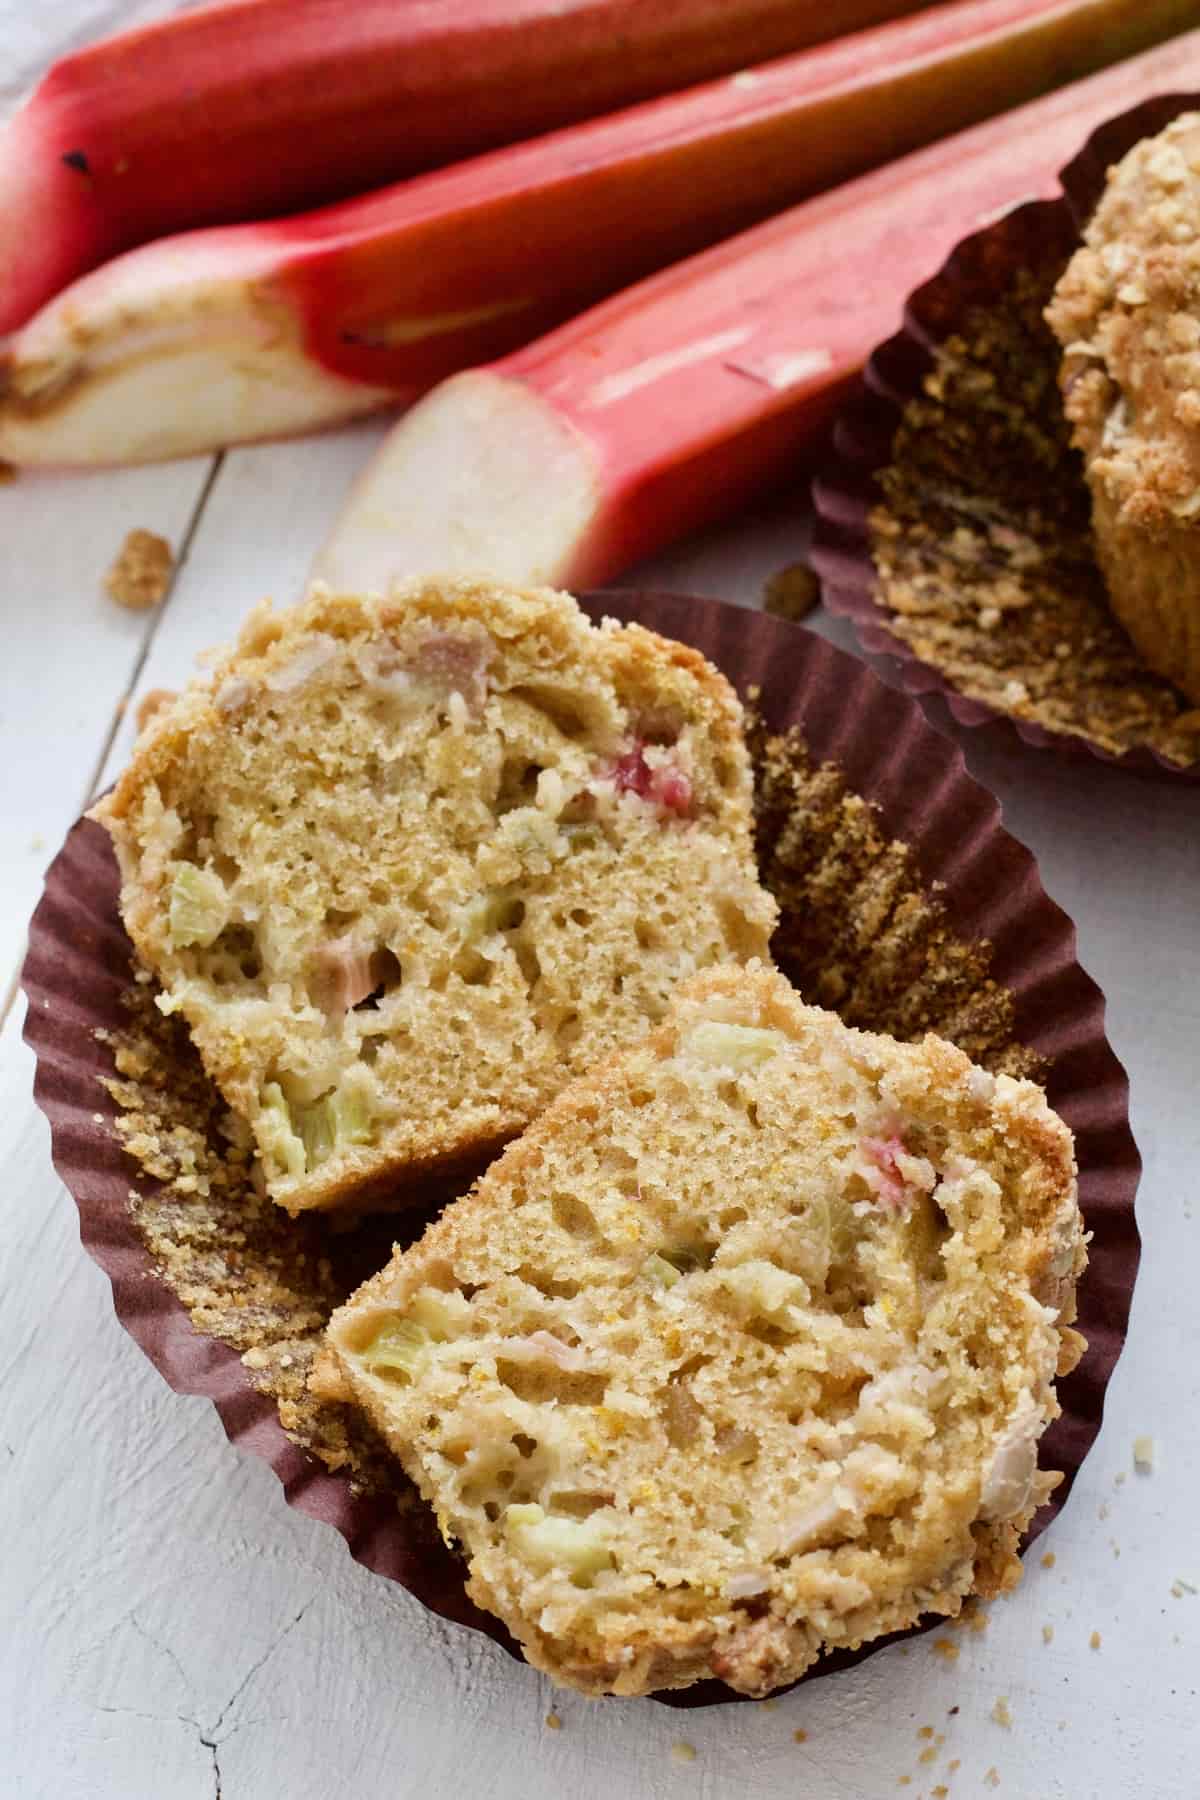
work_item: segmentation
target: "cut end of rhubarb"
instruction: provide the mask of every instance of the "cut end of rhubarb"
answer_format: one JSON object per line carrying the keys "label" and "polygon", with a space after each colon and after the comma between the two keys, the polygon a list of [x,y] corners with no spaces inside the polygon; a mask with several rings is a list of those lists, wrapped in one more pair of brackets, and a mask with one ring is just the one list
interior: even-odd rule
{"label": "cut end of rhubarb", "polygon": [[312,569],[312,578],[342,592],[383,592],[395,582],[428,573],[485,574],[519,584],[583,585],[602,491],[593,447],[542,396],[519,382],[480,369],[451,378],[419,402],[390,435],[358,481]]}
{"label": "cut end of rhubarb", "polygon": [[[242,252],[235,280],[227,274],[227,247],[239,234],[214,231],[145,247],[116,259],[67,288],[6,342],[0,355],[0,457],[22,466],[72,466],[142,462],[208,451],[229,443],[273,437],[348,420],[394,400],[390,390],[357,383],[319,365],[304,350],[301,324],[282,299],[256,280],[256,257]],[[257,263],[269,261],[269,246],[257,250]]]}

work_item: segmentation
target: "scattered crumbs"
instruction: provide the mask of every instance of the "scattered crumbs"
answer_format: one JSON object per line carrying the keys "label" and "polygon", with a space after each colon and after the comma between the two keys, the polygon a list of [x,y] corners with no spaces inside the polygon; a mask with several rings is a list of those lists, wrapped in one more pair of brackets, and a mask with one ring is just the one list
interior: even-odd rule
{"label": "scattered crumbs", "polygon": [[935,1641],[933,1646],[934,1652],[948,1662],[952,1663],[958,1660],[960,1655],[960,1648],[948,1638],[942,1638]]}
{"label": "scattered crumbs", "polygon": [[140,735],[152,718],[164,707],[176,699],[177,695],[174,691],[161,688],[156,688],[148,691],[139,701],[136,712],[136,728]]}
{"label": "scattered crumbs", "polygon": [[44,837],[41,833],[35,833],[31,836],[30,843],[30,850],[33,852],[39,852],[45,849],[46,845],[46,841]]}
{"label": "scattered crumbs", "polygon": [[931,1800],[945,1800],[949,1793],[949,1788],[944,1784],[938,1784],[931,1789]]}
{"label": "scattered crumbs", "polygon": [[771,1698],[767,1698],[759,1702],[759,1710],[763,1712],[770,1712],[775,1710],[778,1704],[777,1700]]}
{"label": "scattered crumbs", "polygon": [[552,1711],[546,1715],[545,1724],[548,1729],[556,1731],[562,1729],[562,1721],[560,1716],[556,1712]]}
{"label": "scattered crumbs", "polygon": [[1154,1468],[1154,1439],[1148,1435],[1140,1435],[1134,1439],[1133,1448],[1133,1459],[1136,1470],[1142,1474],[1149,1474]]}
{"label": "scattered crumbs", "polygon": [[802,1744],[807,1741],[808,1735],[806,1731],[802,1728],[796,1728],[793,1733],[793,1738],[796,1743]]}
{"label": "scattered crumbs", "polygon": [[0,485],[7,485],[15,482],[18,477],[18,470],[15,464],[0,459]]}
{"label": "scattered crumbs", "polygon": [[681,1763],[689,1763],[695,1760],[697,1755],[696,1749],[689,1741],[679,1740],[671,1745],[671,1756],[674,1761]]}
{"label": "scattered crumbs", "polygon": [[1122,1470],[1117,1472],[1114,1478],[1114,1486],[1118,1487],[1123,1486],[1127,1479],[1127,1471]]}
{"label": "scattered crumbs", "polygon": [[1041,1566],[1046,1569],[1050,1569],[1054,1567],[1056,1562],[1056,1555],[1053,1551],[1048,1551],[1041,1556]]}
{"label": "scattered crumbs", "polygon": [[1173,1594],[1177,1588],[1180,1594],[1196,1595],[1200,1590],[1189,1581],[1181,1577],[1176,1577],[1172,1590]]}
{"label": "scattered crumbs", "polygon": [[1010,1728],[1013,1722],[1007,1696],[999,1696],[996,1701],[991,1711],[991,1717],[994,1722],[1005,1728]]}
{"label": "scattered crumbs", "polygon": [[1053,1641],[1054,1633],[1054,1626],[1045,1623],[1042,1627],[1042,1637],[1043,1643],[1048,1645]]}
{"label": "scattered crumbs", "polygon": [[128,533],[105,579],[105,589],[110,597],[125,608],[137,611],[149,609],[161,601],[169,589],[174,571],[174,555],[167,540],[145,529],[134,529]]}
{"label": "scattered crumbs", "polygon": [[933,1740],[935,1733],[932,1725],[927,1725],[920,1728],[917,1733],[918,1737],[924,1740]]}
{"label": "scattered crumbs", "polygon": [[1098,1509],[1098,1516],[1102,1521],[1108,1519],[1110,1510],[1107,1502],[1101,1502]]}
{"label": "scattered crumbs", "polygon": [[931,1744],[919,1753],[918,1760],[921,1764],[926,1765],[932,1764],[936,1760],[938,1753],[937,1747]]}
{"label": "scattered crumbs", "polygon": [[952,1776],[960,1766],[960,1759],[956,1759],[950,1760],[947,1771]]}
{"label": "scattered crumbs", "polygon": [[763,607],[768,614],[795,622],[803,619],[815,609],[820,599],[819,582],[814,572],[803,563],[796,563],[784,567],[769,578],[763,586]]}
{"label": "scattered crumbs", "polygon": [[988,1769],[984,1777],[985,1784],[993,1788],[997,1788],[1000,1784],[1000,1778],[997,1769],[993,1766]]}
{"label": "scattered crumbs", "polygon": [[1089,1645],[1092,1650],[1100,1650],[1102,1641],[1100,1631],[1093,1630],[1089,1639]]}
{"label": "scattered crumbs", "polygon": [[903,1774],[898,1779],[898,1785],[903,1787],[911,1784],[912,1778],[910,1774]]}
{"label": "scattered crumbs", "polygon": [[949,1709],[948,1716],[956,1716],[960,1711],[960,1706],[956,1704]]}

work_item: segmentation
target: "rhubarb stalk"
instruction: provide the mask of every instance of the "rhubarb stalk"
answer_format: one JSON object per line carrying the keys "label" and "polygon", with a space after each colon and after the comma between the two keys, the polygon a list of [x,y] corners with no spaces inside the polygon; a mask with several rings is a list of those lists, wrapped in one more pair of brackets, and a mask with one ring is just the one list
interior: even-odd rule
{"label": "rhubarb stalk", "polygon": [[486,570],[508,580],[580,587],[603,582],[693,528],[715,521],[790,470],[872,348],[896,329],[903,297],[936,270],[957,240],[1025,200],[1055,195],[1058,171],[1100,123],[1156,94],[1200,86],[1200,30],[1154,51],[861,178],[650,279],[497,363],[453,376],[407,413],[368,466],[314,566],[314,576],[344,590],[382,590],[394,579],[424,572]]}
{"label": "rhubarb stalk", "polygon": [[1194,11],[1194,0],[960,0],[934,11],[410,181],[366,198],[292,219],[181,235],[130,253],[71,286],[11,341],[0,364],[0,454],[17,463],[130,461],[195,451],[329,423],[388,403],[409,402],[454,370],[499,356],[609,293],[798,199],[1168,33]]}
{"label": "rhubarb stalk", "polygon": [[0,332],[15,329],[66,283],[120,251],[167,233],[309,207],[760,61],[914,9],[925,0],[656,0],[293,0],[230,0],[116,36],[58,61],[0,137]]}

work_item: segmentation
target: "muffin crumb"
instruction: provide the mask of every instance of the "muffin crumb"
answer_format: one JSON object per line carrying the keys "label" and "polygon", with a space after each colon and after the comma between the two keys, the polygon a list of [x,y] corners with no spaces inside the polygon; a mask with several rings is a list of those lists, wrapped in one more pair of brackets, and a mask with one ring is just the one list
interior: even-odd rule
{"label": "muffin crumb", "polygon": [[109,596],[121,606],[134,611],[148,610],[161,602],[170,587],[174,572],[174,557],[169,541],[154,533],[140,527],[128,533],[105,579],[105,589]]}

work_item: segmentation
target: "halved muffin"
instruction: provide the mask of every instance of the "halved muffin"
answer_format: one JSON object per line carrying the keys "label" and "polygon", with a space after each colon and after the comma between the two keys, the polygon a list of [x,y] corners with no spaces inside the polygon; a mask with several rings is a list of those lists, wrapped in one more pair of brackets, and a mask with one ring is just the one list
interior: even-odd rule
{"label": "halved muffin", "polygon": [[1037,1468],[1039,1436],[1058,1411],[1052,1381],[1078,1360],[1073,1291],[1085,1259],[1070,1134],[1034,1084],[990,1075],[937,1037],[912,1046],[855,1031],[802,1001],[781,976],[757,966],[709,971],[684,984],[660,1027],[566,1089],[472,1190],[333,1315],[314,1387],[362,1406],[468,1557],[471,1597],[505,1621],[535,1666],[584,1692],[638,1694],[715,1676],[756,1695],[800,1676],[827,1648],[853,1646],[1016,1581],[1018,1537],[1058,1478]]}
{"label": "halved muffin", "polygon": [[210,1076],[252,1129],[271,1195],[288,1209],[403,1202],[417,1176],[480,1157],[514,1136],[572,1075],[664,1013],[676,981],[709,964],[765,954],[776,911],[754,874],[750,776],[739,703],[725,679],[698,654],[635,626],[591,626],[569,595],[471,582],[428,582],[376,601],[317,592],[293,611],[257,610],[218,667],[153,719],[113,793],[96,807],[121,861],[121,913],[140,956],[163,985],[162,1007],[184,1015]]}

